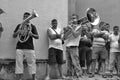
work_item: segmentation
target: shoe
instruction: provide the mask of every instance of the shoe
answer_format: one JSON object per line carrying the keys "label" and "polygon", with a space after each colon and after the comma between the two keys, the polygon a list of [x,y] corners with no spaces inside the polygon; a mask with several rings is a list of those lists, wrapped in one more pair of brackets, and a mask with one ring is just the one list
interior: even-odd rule
{"label": "shoe", "polygon": [[34,79],[37,80],[37,78]]}
{"label": "shoe", "polygon": [[113,77],[113,74],[109,74],[108,77],[111,78]]}
{"label": "shoe", "polygon": [[101,76],[103,77],[101,78],[107,78],[107,75],[105,74]]}
{"label": "shoe", "polygon": [[66,79],[66,77],[65,76],[61,76],[61,79]]}
{"label": "shoe", "polygon": [[44,80],[50,80],[50,77],[47,76]]}
{"label": "shoe", "polygon": [[93,78],[94,76],[94,74],[90,74],[89,77],[89,78]]}

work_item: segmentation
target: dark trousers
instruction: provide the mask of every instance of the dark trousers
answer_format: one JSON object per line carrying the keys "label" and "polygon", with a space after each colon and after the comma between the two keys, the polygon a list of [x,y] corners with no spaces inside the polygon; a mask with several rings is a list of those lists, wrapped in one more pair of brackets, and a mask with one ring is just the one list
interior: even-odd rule
{"label": "dark trousers", "polygon": [[89,66],[91,62],[91,59],[92,49],[88,47],[84,46],[85,47],[80,47],[79,50],[79,59],[81,67],[85,67],[86,66],[84,65]]}

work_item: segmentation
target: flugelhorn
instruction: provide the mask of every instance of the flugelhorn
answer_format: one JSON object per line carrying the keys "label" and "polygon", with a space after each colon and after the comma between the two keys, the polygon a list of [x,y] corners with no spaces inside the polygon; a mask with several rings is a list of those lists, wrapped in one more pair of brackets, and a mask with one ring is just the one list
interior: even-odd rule
{"label": "flugelhorn", "polygon": [[18,35],[18,41],[20,41],[22,43],[27,41],[30,36],[29,35],[28,36],[29,32],[31,32],[31,25],[29,23],[29,26],[27,26],[24,24],[28,21],[29,21],[34,18],[39,17],[39,15],[35,12],[37,11],[33,10],[30,16],[24,20],[23,21],[20,25],[19,30],[21,31]]}
{"label": "flugelhorn", "polygon": [[[100,18],[98,14],[94,8],[88,8],[86,11],[86,16],[82,18],[77,21],[80,26],[76,31],[81,30],[81,25],[83,25],[89,23],[93,25],[95,25],[99,24],[100,20]],[[67,38],[71,37],[72,34],[70,29],[68,27],[70,26],[68,26],[64,28],[64,35],[65,35],[69,36]],[[71,22],[70,25],[71,26],[73,26]]]}

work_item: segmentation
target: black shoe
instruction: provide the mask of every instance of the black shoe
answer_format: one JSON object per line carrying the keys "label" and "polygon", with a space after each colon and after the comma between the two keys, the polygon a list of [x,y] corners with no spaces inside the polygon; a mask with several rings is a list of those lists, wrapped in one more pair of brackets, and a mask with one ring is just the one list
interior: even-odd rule
{"label": "black shoe", "polygon": [[107,78],[107,75],[105,74],[101,76],[103,77],[101,78]]}
{"label": "black shoe", "polygon": [[94,76],[94,74],[90,74],[89,77],[89,78],[93,78]]}
{"label": "black shoe", "polygon": [[109,74],[108,76],[109,78],[113,78],[113,74]]}

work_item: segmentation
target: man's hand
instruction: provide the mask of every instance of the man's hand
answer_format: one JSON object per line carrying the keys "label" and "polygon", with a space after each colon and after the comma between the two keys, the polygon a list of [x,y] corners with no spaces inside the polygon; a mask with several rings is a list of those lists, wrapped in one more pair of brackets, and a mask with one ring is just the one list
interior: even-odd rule
{"label": "man's hand", "polygon": [[73,30],[74,30],[72,26],[68,26],[68,29]]}
{"label": "man's hand", "polygon": [[59,34],[56,35],[57,38],[61,38],[61,35]]}

